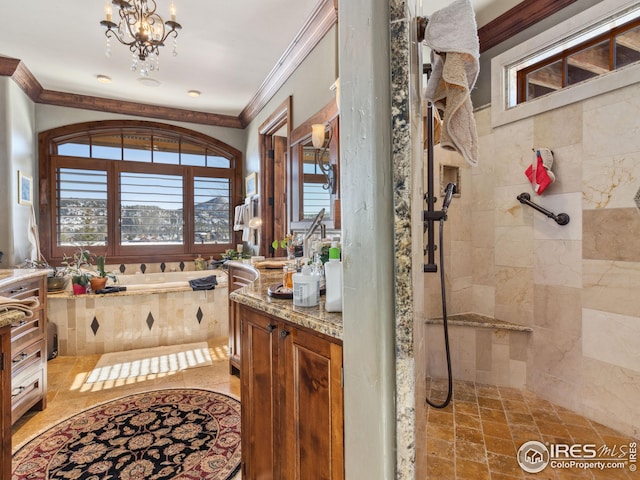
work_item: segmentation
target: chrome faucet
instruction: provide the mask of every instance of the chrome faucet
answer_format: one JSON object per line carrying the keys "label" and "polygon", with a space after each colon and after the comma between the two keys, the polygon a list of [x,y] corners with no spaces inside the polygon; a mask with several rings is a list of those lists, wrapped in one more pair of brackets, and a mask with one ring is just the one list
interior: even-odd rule
{"label": "chrome faucet", "polygon": [[325,213],[325,209],[323,207],[316,216],[312,222],[310,226],[303,236],[303,254],[306,258],[310,258],[309,255],[309,238],[314,234],[319,226],[321,230],[321,238],[326,238],[326,227],[322,221]]}

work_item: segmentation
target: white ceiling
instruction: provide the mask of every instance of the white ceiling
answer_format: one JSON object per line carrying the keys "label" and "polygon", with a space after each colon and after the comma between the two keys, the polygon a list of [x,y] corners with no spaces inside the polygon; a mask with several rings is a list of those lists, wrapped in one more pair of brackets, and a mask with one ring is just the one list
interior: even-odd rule
{"label": "white ceiling", "polygon": [[[173,43],[170,39],[160,53],[160,71],[151,75],[161,83],[155,87],[146,86],[137,80],[140,75],[130,70],[131,56],[128,48],[111,39],[111,58],[105,56],[106,38],[99,23],[104,17],[105,0],[32,0],[5,2],[2,7],[3,27],[0,31],[0,56],[21,59],[45,90],[57,91],[180,108],[204,112],[237,116],[249,102],[303,25],[321,0],[175,0],[178,21],[183,27],[178,36],[178,56],[172,56]],[[481,26],[517,4],[521,0],[471,0],[477,13],[477,23]],[[418,0],[425,16],[447,5],[451,0]],[[158,11],[164,18],[168,17],[170,0],[158,0]],[[113,81],[107,85],[99,83],[95,77],[100,74],[110,76]],[[186,92],[193,89],[203,92],[199,98],[190,98]]]}

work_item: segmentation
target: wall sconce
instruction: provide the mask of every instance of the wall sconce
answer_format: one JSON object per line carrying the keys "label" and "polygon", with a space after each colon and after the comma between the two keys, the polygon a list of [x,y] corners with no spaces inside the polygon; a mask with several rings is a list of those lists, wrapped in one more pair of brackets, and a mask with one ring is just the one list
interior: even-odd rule
{"label": "wall sconce", "polygon": [[[332,139],[333,133],[333,129],[330,123],[325,124],[312,124],[312,143],[315,150],[315,162],[318,167],[326,178],[326,182],[323,186],[323,189],[327,190],[332,194],[336,194],[335,169],[335,165],[330,162],[330,159],[325,159],[325,155],[329,149]],[[328,126],[329,134],[327,139],[325,133]]]}

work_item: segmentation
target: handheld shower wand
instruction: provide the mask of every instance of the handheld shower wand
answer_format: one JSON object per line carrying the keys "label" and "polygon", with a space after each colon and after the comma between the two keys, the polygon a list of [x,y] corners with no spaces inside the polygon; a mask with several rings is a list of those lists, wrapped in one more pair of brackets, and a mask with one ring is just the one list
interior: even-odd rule
{"label": "handheld shower wand", "polygon": [[446,214],[447,212],[453,196],[457,191],[457,187],[455,183],[451,182],[449,182],[445,188],[445,196],[443,202],[442,212]]}
{"label": "handheld shower wand", "polygon": [[[446,293],[444,267],[444,251],[443,246],[444,240],[443,236],[444,222],[447,218],[447,211],[454,195],[457,191],[456,183],[449,182],[445,188],[445,193],[442,208],[440,212],[435,212],[433,218],[439,220],[439,231],[440,275],[443,327],[444,336],[448,386],[447,387],[447,395],[444,401],[440,403],[436,403],[427,397],[425,402],[431,407],[440,409],[448,406],[452,398],[453,392],[453,382],[451,360],[450,346],[448,330],[448,323]],[[433,228],[433,220],[430,227]]]}

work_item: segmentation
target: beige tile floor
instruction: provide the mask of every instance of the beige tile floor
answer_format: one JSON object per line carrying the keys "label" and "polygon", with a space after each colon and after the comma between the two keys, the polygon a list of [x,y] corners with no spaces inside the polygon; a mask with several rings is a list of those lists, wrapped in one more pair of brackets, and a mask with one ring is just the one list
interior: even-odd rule
{"label": "beige tile floor", "polygon": [[[526,479],[551,480],[578,479],[640,479],[640,474],[631,474],[628,470],[601,472],[547,469],[540,473],[527,476],[516,462],[516,451],[522,443],[531,440],[540,440],[544,442],[589,443],[613,445],[629,444],[630,440],[617,432],[540,398],[527,391],[465,382],[454,382],[454,399],[446,409],[427,409],[427,480],[503,480]],[[72,357],[59,357],[48,362],[48,407],[42,412],[30,411],[14,425],[12,438],[14,450],[40,432],[54,425],[63,419],[89,407],[119,397],[151,389],[192,387],[210,389],[240,398],[240,383],[238,378],[229,374],[226,341],[209,341],[213,365],[185,370],[180,373],[122,385],[99,384],[89,389],[83,382],[98,360],[100,355]],[[446,382],[437,380],[429,383],[430,399],[440,402],[446,395]]]}
{"label": "beige tile floor", "polygon": [[[580,479],[640,479],[640,473],[631,473],[629,469],[610,471],[547,468],[538,474],[526,474],[517,463],[516,451],[524,443],[531,440],[553,443],[593,443],[597,445],[620,446],[635,441],[613,430],[568,410],[548,402],[525,390],[462,382],[454,382],[454,397],[449,406],[443,409],[427,408],[427,479],[474,480],[505,480],[526,479],[549,480]],[[446,381],[434,380],[428,384],[430,400],[439,403],[446,398]]]}
{"label": "beige tile floor", "polygon": [[84,381],[99,359],[100,355],[55,358],[48,362],[48,383],[47,408],[42,411],[30,411],[14,424],[12,438],[14,452],[21,445],[40,432],[56,424],[65,418],[95,405],[120,397],[152,389],[173,388],[204,388],[227,394],[240,399],[240,382],[237,376],[229,376],[228,355],[226,339],[209,341],[209,348],[213,362],[212,366],[192,368],[173,375],[151,376],[143,381],[128,383],[120,385],[106,384],[95,384],[90,388]]}

